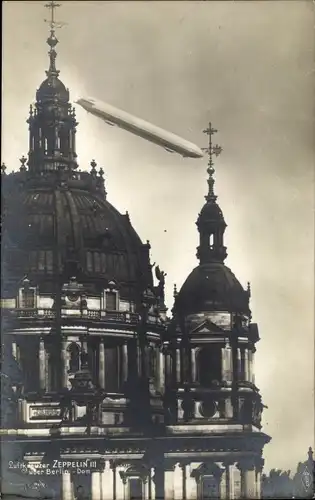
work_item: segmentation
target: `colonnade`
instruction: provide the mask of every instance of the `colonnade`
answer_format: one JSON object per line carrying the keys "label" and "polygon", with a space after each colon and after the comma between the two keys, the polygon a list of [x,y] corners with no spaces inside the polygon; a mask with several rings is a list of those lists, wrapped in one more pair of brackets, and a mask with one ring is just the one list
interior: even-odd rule
{"label": "colonnade", "polygon": [[[172,465],[166,465],[164,471],[158,468],[152,468],[148,470],[148,476],[142,479],[142,500],[158,500],[162,498],[166,500],[202,500],[204,496],[203,485],[205,478],[210,476],[204,464],[194,463],[176,463]],[[214,476],[217,482],[217,491],[213,497],[221,500],[246,499],[259,499],[261,495],[261,466],[243,462],[234,464],[221,462]],[[108,460],[103,471],[91,471],[90,490],[87,497],[91,500],[130,500],[129,480],[125,476],[126,465],[111,465]],[[75,488],[72,474],[64,472],[61,477],[61,500],[75,500]],[[161,472],[162,484],[162,490],[156,479]],[[201,465],[204,470],[199,471]]]}

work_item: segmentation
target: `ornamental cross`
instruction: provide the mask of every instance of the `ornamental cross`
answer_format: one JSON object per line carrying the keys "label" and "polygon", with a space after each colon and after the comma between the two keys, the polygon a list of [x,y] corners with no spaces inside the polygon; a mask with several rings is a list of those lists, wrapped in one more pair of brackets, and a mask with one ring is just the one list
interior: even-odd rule
{"label": "ornamental cross", "polygon": [[45,3],[45,7],[51,10],[51,16],[50,20],[45,19],[44,21],[49,23],[50,27],[52,31],[57,27],[58,28],[62,27],[64,24],[65,23],[56,22],[55,19],[55,9],[61,6],[62,5],[57,3],[53,0],[46,4]]}
{"label": "ornamental cross", "polygon": [[217,144],[216,145],[212,145],[212,137],[216,132],[217,134],[217,130],[213,128],[211,123],[210,121],[208,128],[203,131],[203,133],[207,134],[209,137],[209,144],[207,148],[202,148],[202,150],[209,154],[209,161],[208,163],[209,167],[213,167],[213,155],[218,156],[222,151],[222,147]]}

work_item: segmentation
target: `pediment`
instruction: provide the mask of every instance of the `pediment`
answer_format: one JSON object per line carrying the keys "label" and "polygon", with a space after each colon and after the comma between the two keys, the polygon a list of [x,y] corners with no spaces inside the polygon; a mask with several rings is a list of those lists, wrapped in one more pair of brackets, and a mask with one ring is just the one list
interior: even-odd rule
{"label": "pediment", "polygon": [[204,334],[206,335],[211,334],[224,333],[224,330],[219,326],[214,323],[211,320],[207,319],[200,324],[191,331],[191,334]]}

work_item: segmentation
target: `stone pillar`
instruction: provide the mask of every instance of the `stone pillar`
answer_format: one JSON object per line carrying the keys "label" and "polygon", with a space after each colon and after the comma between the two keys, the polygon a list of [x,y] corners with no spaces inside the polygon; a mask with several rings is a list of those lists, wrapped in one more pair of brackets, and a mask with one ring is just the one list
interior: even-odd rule
{"label": "stone pillar", "polygon": [[192,383],[195,383],[197,379],[197,375],[196,358],[196,350],[195,348],[191,348],[191,373]]}
{"label": "stone pillar", "polygon": [[68,378],[67,369],[68,371],[68,364],[67,347],[67,343],[64,339],[61,344],[61,361],[62,369],[61,380],[62,388],[67,388]]}
{"label": "stone pillar", "polygon": [[164,475],[164,500],[174,500],[174,466],[168,465],[165,466]]}
{"label": "stone pillar", "polygon": [[123,383],[127,381],[128,377],[128,353],[127,344],[124,344],[121,349],[122,349],[122,381]]}
{"label": "stone pillar", "polygon": [[99,383],[101,388],[105,388],[105,354],[104,341],[102,338],[99,345]]}
{"label": "stone pillar", "polygon": [[73,490],[71,478],[71,473],[69,472],[63,471],[61,478],[61,500],[73,500]]}
{"label": "stone pillar", "polygon": [[164,472],[163,468],[159,465],[155,467],[154,472],[154,476],[152,482],[151,490],[152,500],[158,499],[156,500],[164,499]]}
{"label": "stone pillar", "polygon": [[102,473],[101,474],[101,491],[102,495],[101,499],[104,500],[113,500],[114,496],[114,471],[109,461],[106,461],[105,467]]}
{"label": "stone pillar", "polygon": [[102,500],[101,485],[101,472],[97,471],[93,471],[91,474],[91,500]]}
{"label": "stone pillar", "polygon": [[45,391],[46,387],[46,359],[45,348],[44,339],[40,337],[39,344],[39,350],[38,354],[39,364],[39,384],[40,390]]}

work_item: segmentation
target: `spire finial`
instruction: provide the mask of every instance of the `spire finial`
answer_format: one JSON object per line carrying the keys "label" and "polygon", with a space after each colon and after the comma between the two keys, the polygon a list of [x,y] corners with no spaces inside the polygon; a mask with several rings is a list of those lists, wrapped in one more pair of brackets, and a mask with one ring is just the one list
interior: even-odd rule
{"label": "spire finial", "polygon": [[212,146],[212,136],[218,131],[213,128],[211,122],[209,122],[208,128],[202,132],[209,136],[209,144],[207,148],[202,148],[202,150],[208,153],[209,157],[208,163],[208,167],[207,171],[209,175],[208,181],[208,187],[209,187],[207,196],[205,197],[206,201],[215,201],[217,197],[215,196],[214,191],[214,185],[215,181],[213,177],[214,171],[213,155],[218,156],[222,151],[222,147],[217,144]]}
{"label": "spire finial", "polygon": [[44,19],[45,22],[49,23],[50,29],[50,35],[48,39],[47,38],[47,43],[50,48],[49,52],[50,62],[49,70],[46,72],[47,76],[58,76],[60,71],[56,70],[55,62],[57,54],[54,47],[58,44],[58,40],[55,35],[55,29],[61,27],[65,23],[56,22],[55,17],[55,9],[61,6],[61,5],[52,0],[48,3],[44,6],[49,9],[50,9],[51,13],[50,19]]}

